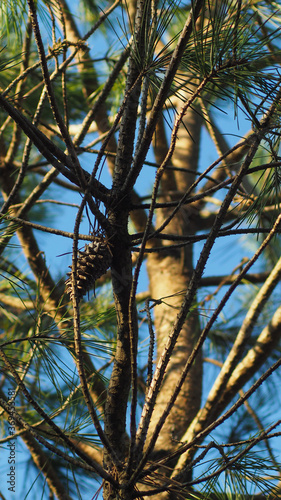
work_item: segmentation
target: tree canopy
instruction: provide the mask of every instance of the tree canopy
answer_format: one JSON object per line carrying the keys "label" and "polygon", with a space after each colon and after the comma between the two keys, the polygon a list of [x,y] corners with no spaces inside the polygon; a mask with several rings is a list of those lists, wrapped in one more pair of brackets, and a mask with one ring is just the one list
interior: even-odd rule
{"label": "tree canopy", "polygon": [[280,457],[276,446],[280,439],[280,339],[281,335],[280,182],[281,85],[280,66],[281,4],[267,0],[133,0],[109,2],[49,0],[3,0],[1,4],[0,101],[0,177],[1,199],[0,271],[0,381],[1,444],[6,484],[0,488],[0,498],[56,498],[62,500],[100,498],[107,500],[157,499],[164,500],[199,499],[280,499]]}

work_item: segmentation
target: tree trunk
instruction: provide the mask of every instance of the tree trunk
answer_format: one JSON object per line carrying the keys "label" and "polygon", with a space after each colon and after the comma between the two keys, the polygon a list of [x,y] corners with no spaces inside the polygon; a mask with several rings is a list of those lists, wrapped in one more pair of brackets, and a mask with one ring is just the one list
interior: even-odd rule
{"label": "tree trunk", "polygon": [[[157,361],[162,353],[168,335],[182,303],[182,296],[185,292],[193,269],[193,250],[191,245],[179,248],[165,249],[157,253],[149,254],[147,266],[150,283],[150,289],[151,297],[156,300],[161,299],[161,304],[154,308],[155,327],[157,340]],[[156,443],[155,452],[157,456],[162,456],[176,449],[185,431],[199,410],[201,401],[202,367],[202,359],[200,354],[187,376],[181,391]],[[157,399],[148,435],[148,442],[159,419],[174,390],[184,365],[192,351],[200,329],[198,314],[195,304],[194,309],[188,314],[167,369],[163,385]],[[201,120],[194,110],[188,110],[178,134],[178,139],[173,161],[174,166],[195,171],[198,163],[198,158],[201,124]],[[177,199],[194,183],[194,173],[167,170],[162,180],[161,202]],[[192,207],[188,206],[181,209],[164,230],[169,233],[180,235],[193,235],[196,229],[192,220]],[[157,228],[170,213],[170,209],[159,209],[157,213]],[[158,157],[158,163],[162,159]]]}

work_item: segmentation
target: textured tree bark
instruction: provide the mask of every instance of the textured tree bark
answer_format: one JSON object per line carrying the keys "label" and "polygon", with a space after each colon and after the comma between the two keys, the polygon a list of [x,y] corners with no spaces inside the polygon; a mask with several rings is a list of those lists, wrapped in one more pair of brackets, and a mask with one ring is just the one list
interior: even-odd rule
{"label": "textured tree bark", "polygon": [[[154,308],[155,327],[157,342],[157,359],[159,359],[178,312],[193,269],[193,255],[192,246],[186,246],[179,249],[163,250],[158,253],[149,254],[147,265],[150,283],[150,292],[153,299],[162,299],[162,303]],[[155,452],[157,456],[162,456],[176,449],[185,431],[199,410],[201,399],[202,367],[202,359],[200,354],[192,367],[186,379],[181,391],[156,443]],[[190,312],[187,317],[170,361],[161,390],[157,398],[155,409],[153,413],[148,435],[148,441],[164,409],[172,394],[183,367],[192,350],[197,339],[200,328],[198,314],[196,307]],[[173,160],[174,166],[192,170],[196,170],[198,162],[201,122],[200,118],[196,112],[190,109],[186,114],[178,134],[178,139]],[[194,173],[180,172],[171,173],[169,169],[162,180],[161,201],[170,201],[179,197],[179,192],[183,194],[194,183]],[[181,235],[194,235],[195,229],[192,219],[192,207],[183,207],[165,229],[165,232]],[[157,224],[158,228],[169,214],[169,209],[157,210]],[[161,161],[161,153],[157,160]],[[171,194],[175,189],[176,195]]]}
{"label": "textured tree bark", "polygon": [[[77,67],[82,76],[83,86],[82,91],[85,98],[87,99],[95,92],[99,85],[98,78],[95,68],[90,56],[88,49],[83,48],[77,53],[76,57]],[[78,27],[73,16],[70,11],[66,0],[58,0],[63,13],[67,40],[72,42],[74,46],[80,43],[81,39]],[[109,131],[111,127],[108,116],[108,111],[105,103],[101,103],[96,112],[94,118],[97,125],[98,131],[101,135]],[[146,223],[146,215],[144,210],[133,211],[131,215],[137,230],[142,231]],[[127,2],[129,13],[131,28],[133,31],[137,0],[131,0]],[[114,134],[109,139],[106,150],[108,151],[116,153],[117,145]],[[115,157],[113,156],[107,155],[106,159],[110,173],[113,175],[115,166]],[[134,190],[132,193],[132,201],[135,203],[140,203],[140,198]]]}
{"label": "textured tree bark", "polygon": [[[108,218],[112,228],[112,236],[111,240],[113,257],[111,270],[114,299],[117,316],[117,339],[113,370],[110,378],[105,413],[105,431],[111,445],[120,460],[120,466],[117,472],[116,467],[108,453],[104,457],[104,463],[107,470],[114,478],[117,473],[120,483],[122,483],[123,469],[128,453],[126,427],[126,416],[129,393],[131,387],[132,343],[137,346],[138,330],[136,311],[130,316],[129,306],[132,283],[132,264],[128,226],[128,222],[131,199],[131,190],[120,200],[120,191],[127,177],[131,167],[137,118],[137,111],[141,89],[141,81],[138,68],[132,54],[129,60],[128,72],[126,86],[126,100],[120,128],[113,179],[111,208],[109,209]],[[144,3],[139,0],[136,18],[135,37],[136,50],[143,54],[143,32],[144,28],[142,22]],[[113,491],[111,485],[105,483],[104,490],[104,500],[110,500],[116,498],[123,498],[123,500],[130,500],[132,492],[121,490],[117,492]]]}

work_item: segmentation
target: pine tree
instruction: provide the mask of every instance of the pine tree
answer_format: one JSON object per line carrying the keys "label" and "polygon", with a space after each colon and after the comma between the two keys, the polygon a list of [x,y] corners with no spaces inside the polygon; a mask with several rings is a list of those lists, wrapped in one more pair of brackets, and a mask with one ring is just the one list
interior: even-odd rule
{"label": "pine tree", "polygon": [[1,387],[0,396],[2,435],[0,442],[5,451],[7,487],[0,496],[35,498],[128,500],[137,499],[277,499],[280,495],[280,460],[275,448],[280,432],[279,393],[281,317],[280,296],[280,94],[280,51],[281,15],[279,2],[255,0],[134,1],[97,4],[92,0],[82,2],[18,0],[1,3],[0,116],[1,255],[0,326]]}

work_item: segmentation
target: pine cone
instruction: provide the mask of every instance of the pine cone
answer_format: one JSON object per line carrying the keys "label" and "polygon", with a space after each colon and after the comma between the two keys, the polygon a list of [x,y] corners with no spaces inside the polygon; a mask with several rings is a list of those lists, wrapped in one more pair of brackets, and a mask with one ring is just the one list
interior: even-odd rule
{"label": "pine cone", "polygon": [[[77,287],[78,299],[80,299],[93,287],[96,280],[106,273],[111,263],[111,253],[108,242],[103,237],[98,237],[92,242],[85,245],[84,251],[78,251],[77,270]],[[66,274],[70,277],[65,281],[66,291],[72,299],[73,293],[71,278],[71,272]]]}

